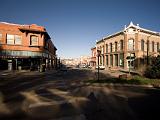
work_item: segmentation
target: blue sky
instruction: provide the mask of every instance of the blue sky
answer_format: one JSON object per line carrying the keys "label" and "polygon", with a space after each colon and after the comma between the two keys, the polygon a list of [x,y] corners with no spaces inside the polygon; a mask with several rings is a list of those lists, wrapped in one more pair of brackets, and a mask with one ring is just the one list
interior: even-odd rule
{"label": "blue sky", "polygon": [[78,57],[82,55],[91,55],[91,47],[95,46],[95,42],[103,37],[118,31],[124,28],[124,25],[128,25],[131,20],[133,23],[138,24],[142,27],[156,31],[160,33],[160,0],[1,0],[0,7],[0,21],[4,21],[13,23],[24,24],[37,24],[46,27],[46,28],[58,50],[57,53],[59,57],[65,58]]}

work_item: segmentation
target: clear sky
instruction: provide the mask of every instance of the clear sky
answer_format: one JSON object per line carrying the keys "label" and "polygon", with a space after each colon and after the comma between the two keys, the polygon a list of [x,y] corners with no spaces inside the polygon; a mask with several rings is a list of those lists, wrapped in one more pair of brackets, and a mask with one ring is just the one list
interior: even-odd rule
{"label": "clear sky", "polygon": [[22,24],[37,24],[46,27],[46,28],[58,50],[57,53],[59,57],[65,58],[78,57],[82,55],[91,55],[91,51],[90,48],[95,46],[95,42],[103,37],[113,33],[119,31],[124,28],[124,25],[128,25],[131,20],[134,24],[138,24],[142,27],[159,32],[160,30],[160,0],[0,0],[0,21]]}

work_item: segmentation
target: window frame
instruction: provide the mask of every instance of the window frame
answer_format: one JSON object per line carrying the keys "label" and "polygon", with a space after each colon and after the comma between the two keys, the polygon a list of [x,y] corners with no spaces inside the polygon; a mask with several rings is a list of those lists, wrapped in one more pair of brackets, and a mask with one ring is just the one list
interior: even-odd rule
{"label": "window frame", "polygon": [[152,43],[152,52],[155,52],[155,48],[154,44],[155,44],[153,40]]}
{"label": "window frame", "polygon": [[159,42],[157,42],[157,51],[158,53],[160,49],[159,48]]}
{"label": "window frame", "polygon": [[144,48],[145,42],[143,38],[141,41],[141,51],[144,51]]}
{"label": "window frame", "polygon": [[[128,50],[131,51],[135,50],[134,47],[134,40],[135,39],[132,38],[128,39],[128,41]],[[129,42],[130,41],[132,40],[133,41],[131,45],[131,42]]]}
{"label": "window frame", "polygon": [[119,51],[118,50],[118,42],[116,40],[115,45],[115,52]]}
{"label": "window frame", "polygon": [[[30,46],[38,46],[39,44],[39,37],[35,35],[31,35],[30,38]],[[38,44],[33,44],[32,38],[34,37],[37,38],[37,39],[36,43]],[[35,42],[35,41],[34,40],[34,42]]]}
{"label": "window frame", "polygon": [[124,42],[123,40],[120,40],[120,50],[123,50],[123,46]]}
{"label": "window frame", "polygon": [[[7,44],[8,45],[14,45],[15,43],[15,39],[13,34],[7,34],[7,38],[6,36],[7,42],[6,40]],[[9,38],[9,35],[11,37],[12,35],[12,38]],[[12,42],[11,43],[11,41],[12,41]]]}

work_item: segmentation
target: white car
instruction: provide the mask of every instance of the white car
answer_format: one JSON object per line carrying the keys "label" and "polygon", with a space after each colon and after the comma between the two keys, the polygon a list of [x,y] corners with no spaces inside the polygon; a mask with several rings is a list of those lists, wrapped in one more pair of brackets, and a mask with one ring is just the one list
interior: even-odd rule
{"label": "white car", "polygon": [[[105,68],[105,66],[99,65],[99,69],[102,70],[106,69]],[[96,66],[96,69],[98,69],[98,66]]]}

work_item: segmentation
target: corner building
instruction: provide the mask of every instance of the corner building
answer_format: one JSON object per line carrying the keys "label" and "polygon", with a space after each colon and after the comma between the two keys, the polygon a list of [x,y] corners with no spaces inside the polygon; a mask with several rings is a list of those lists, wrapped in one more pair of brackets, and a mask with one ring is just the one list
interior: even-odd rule
{"label": "corner building", "polygon": [[130,69],[137,70],[141,71],[147,64],[151,64],[151,58],[155,57],[159,54],[160,44],[160,34],[157,32],[156,32],[142,28],[137,24],[138,25],[134,25],[132,22],[126,27],[125,25],[125,28],[123,30],[116,33],[103,38],[96,43],[96,51],[99,50],[101,52],[99,56],[100,57],[96,56],[96,64],[98,65],[97,61],[98,61],[99,58],[99,63],[100,65],[105,67],[105,69],[126,69],[126,70],[130,68]]}
{"label": "corner building", "polygon": [[57,67],[56,66],[56,60],[57,62],[56,55],[56,50],[57,50],[54,44],[53,44],[49,35],[44,27],[36,25],[37,24],[25,25],[15,24],[3,22],[0,22],[0,69],[6,70],[4,69],[13,70],[18,70],[25,69],[36,70],[40,69],[42,65],[48,69]]}

